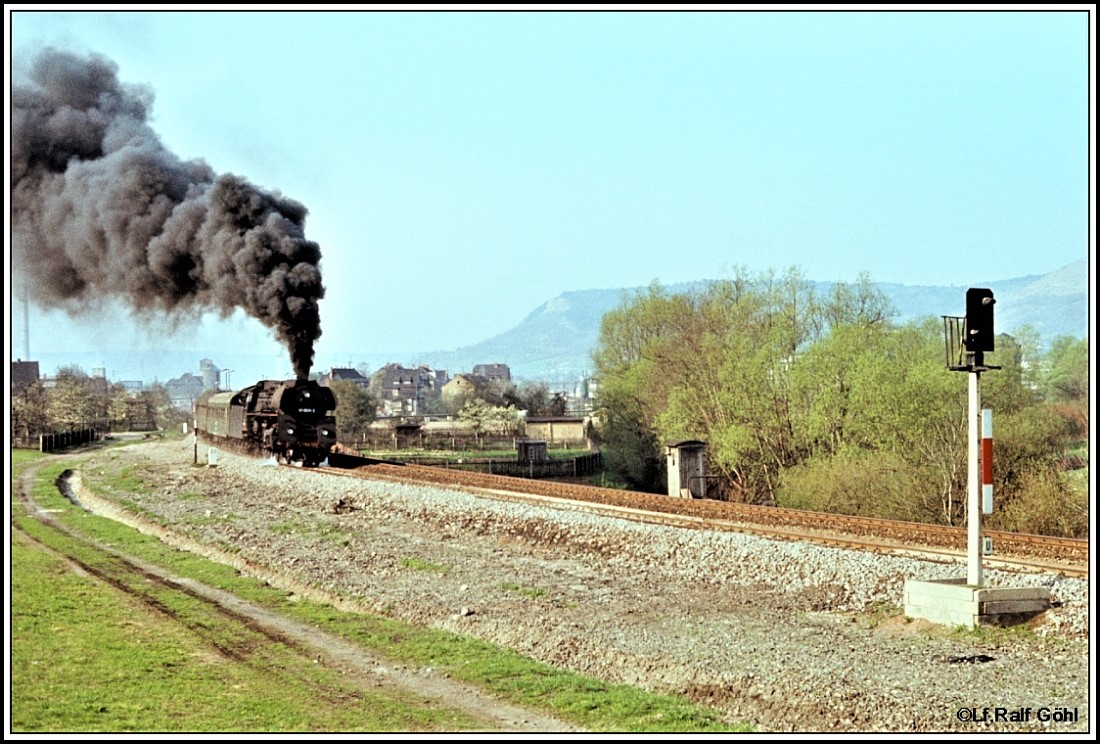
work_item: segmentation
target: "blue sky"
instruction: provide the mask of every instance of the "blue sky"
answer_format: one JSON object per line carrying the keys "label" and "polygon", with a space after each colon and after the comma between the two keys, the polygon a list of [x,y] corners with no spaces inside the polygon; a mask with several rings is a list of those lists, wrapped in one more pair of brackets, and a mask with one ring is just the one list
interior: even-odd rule
{"label": "blue sky", "polygon": [[[168,149],[297,200],[307,206],[306,237],[320,244],[326,293],[315,368],[372,358],[379,352],[450,349],[482,340],[518,324],[534,307],[564,291],[722,278],[741,265],[754,272],[798,266],[810,280],[853,280],[866,270],[873,281],[960,286],[1051,271],[1091,255],[1089,204],[1091,14],[1078,12],[314,12],[23,11],[16,5],[10,16],[12,77],[43,46],[101,53],[118,64],[120,80],[147,85],[155,92],[152,125]],[[32,314],[32,358],[38,352],[106,349],[123,332],[131,348],[184,342],[209,351],[247,346],[278,360],[281,348],[259,324],[243,317],[182,327],[176,334],[35,310]]]}

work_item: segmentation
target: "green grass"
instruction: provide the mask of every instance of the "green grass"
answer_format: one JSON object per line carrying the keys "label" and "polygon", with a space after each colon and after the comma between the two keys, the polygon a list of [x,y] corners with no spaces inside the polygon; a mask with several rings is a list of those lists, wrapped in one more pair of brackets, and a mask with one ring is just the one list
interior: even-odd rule
{"label": "green grass", "polygon": [[506,591],[517,593],[523,596],[531,598],[537,598],[546,595],[547,592],[545,590],[533,587],[527,587],[514,583],[508,582],[501,584],[501,588]]}
{"label": "green grass", "polygon": [[[320,665],[184,592],[149,580],[146,576],[112,554],[33,519],[15,501],[12,516],[19,531],[11,543],[11,730],[28,733],[55,732],[443,731],[484,728],[485,723],[455,711],[425,704],[409,695],[354,687],[342,681],[339,673]],[[176,550],[127,528],[77,509],[58,493],[52,482],[71,462],[44,464],[34,486],[35,499],[45,508],[54,509],[68,527],[159,564],[179,568],[178,574],[239,591],[274,606],[286,601],[280,592],[238,576],[234,570]],[[13,494],[21,472],[43,457],[13,457]],[[74,572],[71,561],[86,567]],[[27,537],[49,547],[45,551]]]}
{"label": "green grass", "polygon": [[[455,713],[391,695],[370,695],[347,687],[327,668],[302,663],[299,656],[213,613],[193,599],[177,596],[130,574],[119,562],[32,519],[13,503],[13,525],[61,552],[109,572],[131,591],[127,593],[70,571],[57,557],[12,541],[12,719],[14,731],[408,731],[467,730],[480,724]],[[58,493],[52,482],[71,462],[43,464],[36,480],[35,499],[73,530],[181,576],[197,580],[289,617],[312,624],[402,664],[431,666],[450,676],[591,730],[609,732],[722,732],[751,730],[747,725],[728,723],[715,711],[674,696],[657,695],[624,685],[615,685],[550,667],[489,643],[380,616],[340,611],[326,604],[294,598],[268,584],[76,508]],[[13,494],[19,472],[50,456],[13,454]],[[414,570],[445,572],[447,568],[411,556],[401,563]],[[241,658],[227,658],[215,649],[230,643],[253,650]],[[96,466],[84,472],[85,482],[95,480]],[[171,614],[149,609],[150,605],[167,607]]]}
{"label": "green grass", "polygon": [[414,705],[407,695],[356,688],[343,682],[336,671],[323,667],[184,593],[148,581],[107,554],[74,542],[45,528],[31,530],[56,549],[94,567],[128,589],[124,592],[70,571],[58,556],[14,542],[12,548],[12,732],[57,732],[446,731],[484,726],[470,717],[443,708]]}
{"label": "green grass", "polygon": [[590,484],[597,487],[624,490],[631,490],[632,488],[629,484],[606,472],[602,472],[585,477],[584,480]]}
{"label": "green grass", "polygon": [[619,732],[722,732],[751,730],[749,726],[724,723],[716,712],[677,697],[653,694],[625,685],[611,684],[544,665],[512,651],[481,641],[441,631],[419,628],[384,618],[349,617],[344,613],[321,610],[327,618],[319,616],[314,619],[331,632],[356,639],[371,648],[388,648],[389,652],[409,663],[431,666],[458,680],[475,684],[520,704],[543,709],[592,731]]}
{"label": "green grass", "polygon": [[132,466],[122,466],[117,472],[101,480],[99,487],[108,492],[126,492],[134,494],[144,494],[148,492],[143,478],[135,474]]}
{"label": "green grass", "polygon": [[1089,479],[1090,467],[1088,441],[1081,441],[1066,449],[1066,455],[1079,458],[1085,463],[1083,467],[1067,471],[1065,475],[1067,484],[1080,494],[1085,495],[1089,494]]}
{"label": "green grass", "polygon": [[866,629],[873,629],[904,614],[904,609],[895,604],[882,601],[876,601],[867,606],[860,612],[853,614],[853,622]]}
{"label": "green grass", "polygon": [[13,475],[17,468],[24,468],[42,460],[49,456],[36,450],[24,449],[10,449],[10,460],[13,470]]}
{"label": "green grass", "polygon": [[1043,644],[1056,643],[1058,639],[1047,639],[1035,633],[1029,624],[1022,623],[1015,625],[1002,626],[990,625],[978,625],[974,626],[960,625],[952,626],[946,631],[951,637],[961,639],[970,639],[995,645],[1016,642],[1021,640],[1036,641]]}
{"label": "green grass", "polygon": [[433,563],[416,557],[408,557],[401,561],[401,566],[414,570],[428,572],[445,573],[449,572],[449,568],[440,564]]}
{"label": "green grass", "polygon": [[1089,475],[1090,469],[1088,465],[1084,467],[1068,471],[1065,473],[1066,480],[1070,487],[1083,494],[1088,494],[1089,490]]}

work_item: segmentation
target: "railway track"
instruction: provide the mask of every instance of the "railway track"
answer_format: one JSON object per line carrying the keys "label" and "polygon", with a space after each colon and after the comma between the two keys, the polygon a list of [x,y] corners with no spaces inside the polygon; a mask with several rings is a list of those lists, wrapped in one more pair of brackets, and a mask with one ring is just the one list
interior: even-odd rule
{"label": "railway track", "polygon": [[[962,528],[715,501],[674,499],[666,496],[576,484],[534,480],[343,456],[324,472],[348,476],[460,488],[490,497],[563,509],[571,509],[684,528],[736,531],[778,539],[798,540],[883,553],[917,555],[933,560],[956,561],[966,557],[966,530]],[[1085,540],[993,531],[983,533],[993,539],[995,555],[983,558],[987,566],[1043,571],[1069,576],[1088,576],[1089,541]]]}

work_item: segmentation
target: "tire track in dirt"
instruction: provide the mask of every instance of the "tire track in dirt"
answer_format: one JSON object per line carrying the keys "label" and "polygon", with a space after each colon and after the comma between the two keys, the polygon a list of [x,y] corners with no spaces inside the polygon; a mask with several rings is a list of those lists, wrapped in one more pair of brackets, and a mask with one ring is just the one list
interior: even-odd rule
{"label": "tire track in dirt", "polygon": [[[282,643],[306,657],[342,673],[342,680],[365,689],[386,688],[406,692],[425,702],[451,708],[487,722],[487,731],[540,732],[575,732],[581,729],[540,713],[504,702],[477,688],[397,664],[332,634],[246,601],[233,594],[188,578],[173,576],[164,569],[68,529],[32,499],[38,466],[30,468],[21,476],[19,496],[29,514],[57,530],[109,554],[150,580],[208,603],[215,609],[274,642]],[[353,612],[358,609],[304,586],[299,582],[249,564],[224,551],[201,545],[137,515],[122,510],[83,487],[78,473],[67,471],[58,480],[58,486],[66,496],[90,512],[117,521],[174,546],[236,568],[279,588]],[[136,595],[127,585],[70,556],[63,556],[70,564],[149,604],[149,598]],[[218,649],[236,659],[233,649]],[[41,546],[34,538],[21,531],[23,536]],[[155,607],[160,613],[168,610],[162,606]]]}

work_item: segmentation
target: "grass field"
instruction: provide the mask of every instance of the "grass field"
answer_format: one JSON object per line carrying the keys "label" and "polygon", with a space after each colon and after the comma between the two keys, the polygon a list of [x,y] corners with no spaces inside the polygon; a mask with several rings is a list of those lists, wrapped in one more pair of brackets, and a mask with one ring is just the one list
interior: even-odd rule
{"label": "grass field", "polygon": [[[492,644],[382,617],[344,612],[316,602],[290,600],[285,592],[103,518],[86,514],[61,496],[52,482],[72,461],[20,451],[12,451],[11,727],[14,733],[77,732],[423,732],[486,730],[487,724],[475,716],[392,691],[366,691],[346,683],[335,670],[314,662],[179,589],[155,582],[116,555],[116,551],[232,593],[245,600],[315,626],[403,664],[431,666],[457,679],[594,732],[722,732],[751,730],[744,725],[726,722],[714,711],[677,697],[650,694],[630,686],[612,685],[547,666]],[[17,498],[19,479],[28,468],[37,468],[33,497],[66,528],[60,531],[28,515]],[[151,487],[134,481],[120,463],[116,472],[101,475],[112,489]],[[434,569],[410,559],[412,570]],[[86,483],[96,487],[95,479],[86,473]]]}

